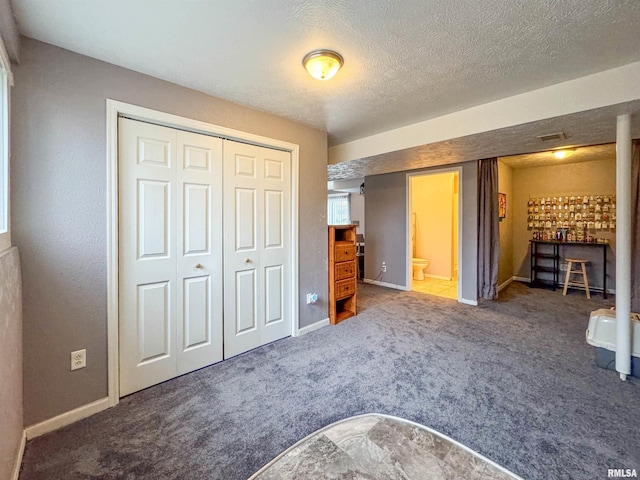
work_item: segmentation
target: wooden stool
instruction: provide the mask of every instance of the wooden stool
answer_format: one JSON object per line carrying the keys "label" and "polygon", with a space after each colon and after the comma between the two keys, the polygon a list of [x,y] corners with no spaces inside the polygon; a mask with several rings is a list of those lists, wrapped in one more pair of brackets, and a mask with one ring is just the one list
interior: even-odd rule
{"label": "wooden stool", "polygon": [[[572,287],[576,286],[585,288],[587,298],[590,299],[590,293],[588,279],[586,269],[587,260],[574,258],[566,258],[567,266],[566,276],[565,279],[563,293],[566,297],[568,287]],[[570,281],[571,274],[580,274],[581,273],[583,278],[582,282],[578,281]],[[578,270],[573,270],[573,264],[577,264],[581,264],[581,268]]]}

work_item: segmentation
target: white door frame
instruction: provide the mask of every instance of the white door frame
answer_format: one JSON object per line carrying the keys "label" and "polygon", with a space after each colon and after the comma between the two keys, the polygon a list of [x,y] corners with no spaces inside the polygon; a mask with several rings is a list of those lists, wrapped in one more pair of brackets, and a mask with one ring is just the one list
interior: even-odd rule
{"label": "white door frame", "polygon": [[406,190],[407,194],[406,201],[406,235],[407,269],[406,284],[409,290],[412,290],[412,284],[413,280],[412,271],[411,225],[412,199],[412,191],[411,178],[414,177],[458,172],[458,264],[457,301],[461,303],[462,295],[462,283],[461,279],[462,261],[462,243],[461,239],[464,238],[464,226],[462,221],[463,203],[463,198],[461,189],[463,176],[462,166],[453,167],[437,168],[409,173],[406,174]]}
{"label": "white door frame", "polygon": [[107,318],[108,392],[109,406],[115,406],[119,401],[119,343],[118,254],[119,241],[118,220],[118,119],[120,115],[158,125],[165,126],[290,152],[291,157],[291,286],[292,300],[290,306],[290,313],[292,321],[291,330],[292,336],[299,336],[299,321],[298,317],[299,299],[298,241],[299,169],[299,145],[223,127],[142,107],[113,100],[106,99],[106,120],[107,202]]}

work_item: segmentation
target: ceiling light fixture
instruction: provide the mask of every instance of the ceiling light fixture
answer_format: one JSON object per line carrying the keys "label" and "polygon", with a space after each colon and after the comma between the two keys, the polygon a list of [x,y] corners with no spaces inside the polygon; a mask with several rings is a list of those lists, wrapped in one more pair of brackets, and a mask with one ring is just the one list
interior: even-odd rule
{"label": "ceiling light fixture", "polygon": [[305,68],[311,76],[319,80],[329,80],[335,75],[342,66],[344,61],[341,55],[336,52],[328,50],[315,50],[304,56],[302,63]]}
{"label": "ceiling light fixture", "polygon": [[577,150],[573,149],[564,149],[560,150],[557,150],[553,152],[554,156],[559,159],[563,159],[568,157],[572,155]]}

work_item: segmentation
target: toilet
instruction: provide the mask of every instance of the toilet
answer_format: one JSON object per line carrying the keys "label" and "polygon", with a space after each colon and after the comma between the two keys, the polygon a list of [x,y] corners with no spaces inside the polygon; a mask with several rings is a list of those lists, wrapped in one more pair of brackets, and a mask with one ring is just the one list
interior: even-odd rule
{"label": "toilet", "polygon": [[429,265],[428,260],[421,258],[412,258],[413,276],[413,280],[424,280],[424,272]]}

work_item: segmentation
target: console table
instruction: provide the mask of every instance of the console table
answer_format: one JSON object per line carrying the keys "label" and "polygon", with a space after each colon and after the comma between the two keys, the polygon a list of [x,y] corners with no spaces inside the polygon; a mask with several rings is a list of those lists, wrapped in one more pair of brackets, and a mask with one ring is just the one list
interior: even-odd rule
{"label": "console table", "polygon": [[[603,298],[607,299],[607,290],[606,286],[607,276],[607,251],[608,243],[583,242],[549,241],[548,240],[530,240],[531,248],[531,287],[551,286],[555,291],[560,284],[560,276],[561,248],[571,246],[582,246],[602,248],[603,275],[602,282]],[[541,273],[550,273],[552,278],[545,278],[540,276]]]}

